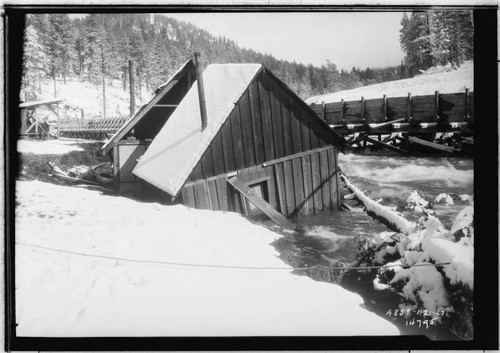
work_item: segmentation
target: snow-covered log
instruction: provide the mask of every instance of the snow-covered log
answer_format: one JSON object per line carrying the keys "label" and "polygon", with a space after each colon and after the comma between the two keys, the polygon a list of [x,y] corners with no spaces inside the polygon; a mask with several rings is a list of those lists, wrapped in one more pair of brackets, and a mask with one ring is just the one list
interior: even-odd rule
{"label": "snow-covered log", "polygon": [[355,186],[350,181],[343,173],[339,173],[341,179],[345,185],[365,207],[367,213],[374,218],[386,225],[392,230],[408,234],[412,232],[413,224],[386,206],[380,204],[368,197]]}

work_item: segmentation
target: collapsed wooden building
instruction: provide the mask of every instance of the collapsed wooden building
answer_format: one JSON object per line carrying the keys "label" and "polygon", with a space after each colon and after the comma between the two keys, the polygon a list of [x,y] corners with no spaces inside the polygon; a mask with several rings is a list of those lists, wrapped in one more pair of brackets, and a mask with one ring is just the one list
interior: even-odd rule
{"label": "collapsed wooden building", "polygon": [[209,64],[202,75],[196,70],[197,66],[190,60],[165,84],[158,89],[154,98],[131,118],[125,124],[103,147],[106,152],[113,150],[116,192],[141,200],[172,204],[180,203],[195,208],[238,212],[251,217],[262,211],[273,219],[331,211],[339,208],[337,154],[346,141],[316,115],[301,99],[261,64]]}

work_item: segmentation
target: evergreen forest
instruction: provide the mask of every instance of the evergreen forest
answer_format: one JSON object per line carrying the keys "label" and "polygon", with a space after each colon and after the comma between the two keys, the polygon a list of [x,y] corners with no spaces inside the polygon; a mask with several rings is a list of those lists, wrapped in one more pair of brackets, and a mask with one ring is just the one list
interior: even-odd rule
{"label": "evergreen forest", "polygon": [[434,65],[450,63],[457,65],[472,57],[473,20],[471,11],[428,11],[403,14],[401,22],[400,41],[406,56],[401,64],[393,67],[338,70],[334,62],[327,61],[320,67],[277,59],[270,55],[259,53],[249,48],[242,48],[229,38],[213,35],[191,24],[178,21],[161,14],[91,14],[74,18],[62,13],[27,15],[26,22],[24,53],[23,90],[27,100],[35,100],[42,80],[49,78],[65,81],[67,77],[75,76],[103,87],[118,82],[127,90],[129,60],[134,60],[136,92],[143,90],[150,92],[167,80],[196,51],[200,51],[204,66],[211,63],[261,63],[282,80],[303,99],[316,95],[330,93],[382,82],[408,78]]}

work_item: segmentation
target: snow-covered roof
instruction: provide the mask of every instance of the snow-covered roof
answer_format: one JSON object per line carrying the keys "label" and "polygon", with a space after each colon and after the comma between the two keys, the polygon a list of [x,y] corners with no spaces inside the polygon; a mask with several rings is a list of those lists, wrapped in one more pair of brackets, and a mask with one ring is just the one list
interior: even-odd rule
{"label": "snow-covered roof", "polygon": [[201,132],[201,118],[197,85],[193,85],[190,90],[153,141],[133,171],[135,175],[174,196],[177,194],[191,172],[246,89],[262,67],[260,64],[213,64],[208,66],[203,73],[204,86],[207,114],[207,127]]}

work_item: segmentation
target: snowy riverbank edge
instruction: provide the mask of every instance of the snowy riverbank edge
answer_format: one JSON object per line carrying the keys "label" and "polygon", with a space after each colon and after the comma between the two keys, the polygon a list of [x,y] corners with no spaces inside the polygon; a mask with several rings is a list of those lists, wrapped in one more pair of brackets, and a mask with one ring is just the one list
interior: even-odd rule
{"label": "snowy riverbank edge", "polygon": [[[399,335],[398,329],[388,321],[363,308],[362,297],[336,285],[314,281],[310,278],[291,274],[292,269],[281,261],[271,243],[281,235],[250,222],[238,214],[189,209],[183,206],[165,206],[138,202],[120,197],[102,196],[97,192],[33,181],[18,181],[17,186],[16,231],[16,307],[18,336],[74,337],[91,336],[338,336],[365,335]],[[233,266],[237,268],[221,268],[216,266]]]}

